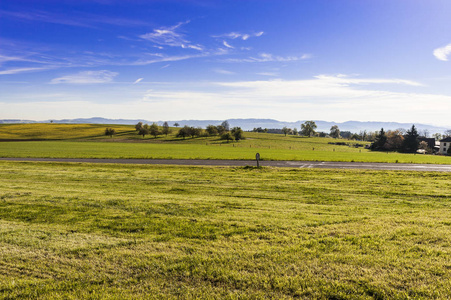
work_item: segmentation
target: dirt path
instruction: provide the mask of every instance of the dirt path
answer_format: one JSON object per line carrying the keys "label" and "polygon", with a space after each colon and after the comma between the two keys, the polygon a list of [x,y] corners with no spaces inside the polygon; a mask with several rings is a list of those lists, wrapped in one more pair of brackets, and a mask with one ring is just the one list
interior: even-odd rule
{"label": "dirt path", "polygon": [[[419,164],[380,163],[343,162],[327,162],[305,161],[260,161],[260,166],[299,168],[316,168],[339,169],[360,169],[383,170],[425,171],[451,172],[451,165]],[[256,166],[256,161],[244,160],[190,160],[176,159],[172,160],[166,159],[86,159],[64,158],[0,158],[0,160],[9,161],[24,161],[47,162],[63,162],[86,163],[107,163],[130,164],[154,164],[177,165],[208,166]]]}

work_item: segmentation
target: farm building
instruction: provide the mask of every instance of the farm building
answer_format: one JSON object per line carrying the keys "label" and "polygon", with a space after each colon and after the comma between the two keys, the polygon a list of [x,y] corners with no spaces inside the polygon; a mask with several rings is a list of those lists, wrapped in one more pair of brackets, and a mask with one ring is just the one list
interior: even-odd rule
{"label": "farm building", "polygon": [[447,138],[440,140],[440,146],[439,153],[442,154],[447,154],[451,144],[451,137],[447,137]]}

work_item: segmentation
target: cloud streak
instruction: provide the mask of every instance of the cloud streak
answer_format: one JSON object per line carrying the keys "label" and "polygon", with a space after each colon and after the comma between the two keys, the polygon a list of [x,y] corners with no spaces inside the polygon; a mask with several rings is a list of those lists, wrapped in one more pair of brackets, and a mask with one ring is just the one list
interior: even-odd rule
{"label": "cloud streak", "polygon": [[262,31],[255,33],[248,33],[232,32],[224,34],[218,35],[213,35],[212,37],[218,38],[222,38],[237,39],[247,40],[252,37],[259,37],[263,35],[265,33]]}
{"label": "cloud streak", "polygon": [[33,11],[20,11],[22,12],[14,11],[0,10],[0,15],[6,17],[18,19],[24,21],[31,21],[48,23],[78,27],[93,28],[100,24],[104,24],[114,26],[149,26],[149,23],[143,21],[131,19],[109,17],[101,15],[72,12],[70,15],[66,15],[37,10]]}
{"label": "cloud streak", "polygon": [[34,72],[39,71],[48,70],[51,68],[43,67],[29,67],[27,68],[17,68],[4,70],[0,71],[0,75],[9,75],[21,73],[30,72]]}
{"label": "cloud streak", "polygon": [[274,62],[289,62],[296,61],[305,60],[309,59],[312,56],[308,54],[304,54],[300,56],[279,56],[267,53],[262,53],[257,56],[245,58],[230,58],[223,61],[227,62],[248,63]]}
{"label": "cloud streak", "polygon": [[97,84],[108,83],[113,81],[114,77],[118,75],[118,73],[105,70],[99,71],[83,71],[76,74],[70,75],[52,79],[50,83],[53,84]]}
{"label": "cloud streak", "polygon": [[201,51],[203,50],[203,46],[198,44],[193,44],[189,41],[185,39],[184,35],[176,31],[182,26],[189,23],[190,21],[180,22],[174,26],[168,27],[162,27],[153,30],[153,32],[140,35],[139,38],[161,45],[175,47],[180,47],[186,49],[192,49],[196,50]]}

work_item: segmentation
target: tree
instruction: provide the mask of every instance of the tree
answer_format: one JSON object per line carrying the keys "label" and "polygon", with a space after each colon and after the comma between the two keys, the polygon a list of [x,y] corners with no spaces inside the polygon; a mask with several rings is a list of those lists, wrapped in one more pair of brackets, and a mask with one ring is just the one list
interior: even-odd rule
{"label": "tree", "polygon": [[451,130],[446,130],[444,133],[443,138],[450,137],[451,137]]}
{"label": "tree", "polygon": [[231,139],[233,142],[233,137],[231,133],[230,132],[226,132],[222,134],[221,137],[222,140],[227,140],[227,142],[228,144]]}
{"label": "tree", "polygon": [[404,140],[404,138],[402,132],[398,130],[389,131],[386,133],[387,139],[385,145],[382,147],[386,150],[395,151],[401,150]]}
{"label": "tree", "polygon": [[155,123],[154,123],[150,126],[149,130],[150,134],[154,136],[156,138],[157,136],[161,134],[161,133],[157,124]]}
{"label": "tree", "polygon": [[424,129],[420,134],[419,132],[420,135],[426,138],[430,137],[429,136],[429,130],[428,129]]}
{"label": "tree", "polygon": [[180,129],[177,135],[177,137],[183,137],[184,140],[187,136],[190,136],[190,126],[189,128],[186,124],[184,127]]}
{"label": "tree", "polygon": [[230,126],[227,120],[226,120],[222,122],[221,125],[222,126],[224,127],[225,131],[230,131]]}
{"label": "tree", "polygon": [[368,139],[368,135],[365,129],[364,131],[360,131],[359,135],[361,140],[363,141],[367,141]]}
{"label": "tree", "polygon": [[176,122],[176,123],[173,124],[174,127],[176,127],[180,126],[180,124]]}
{"label": "tree", "polygon": [[284,128],[283,126],[282,131],[285,135],[285,136],[292,131],[290,130],[292,129],[285,127]]}
{"label": "tree", "polygon": [[442,139],[442,135],[439,133],[434,133],[432,136],[437,140],[438,140]]}
{"label": "tree", "polygon": [[296,136],[298,135],[298,131],[295,127],[292,131],[292,134]]}
{"label": "tree", "polygon": [[208,125],[206,128],[206,132],[209,134],[207,135],[214,136],[218,134],[218,130],[216,126],[212,125]]}
{"label": "tree", "polygon": [[307,121],[302,124],[301,125],[301,134],[304,136],[312,137],[315,133],[315,129],[317,128],[317,126],[314,121]]}
{"label": "tree", "polygon": [[135,126],[135,130],[138,131],[143,127],[143,123],[142,122],[138,122]]}
{"label": "tree", "polygon": [[371,145],[371,150],[381,151],[384,150],[384,147],[387,140],[387,137],[385,132],[383,128],[381,128],[381,130],[376,134],[374,142]]}
{"label": "tree", "polygon": [[243,140],[245,139],[243,133],[244,133],[242,129],[239,127],[234,127],[233,129],[232,127],[231,133],[236,141]]}
{"label": "tree", "polygon": [[418,149],[419,144],[418,139],[419,134],[418,134],[417,130],[413,124],[411,128],[412,129],[407,130],[402,147],[402,151],[406,153],[415,153]]}
{"label": "tree", "polygon": [[337,125],[333,125],[330,129],[330,136],[334,138],[339,138],[340,136],[340,131],[338,126]]}
{"label": "tree", "polygon": [[198,138],[202,133],[202,129],[200,127],[194,128],[196,127],[188,127],[188,131],[189,135],[193,138],[197,136]]}
{"label": "tree", "polygon": [[138,134],[143,136],[144,139],[145,135],[149,134],[149,128],[148,124],[146,124],[142,126],[141,127],[138,132]]}
{"label": "tree", "polygon": [[164,122],[162,131],[162,134],[165,134],[167,136],[168,134],[172,132],[168,124],[168,122]]}
{"label": "tree", "polygon": [[106,128],[105,130],[105,134],[106,136],[110,136],[112,139],[113,134],[114,136],[116,132],[115,133],[115,129],[111,128]]}
{"label": "tree", "polygon": [[219,134],[221,135],[225,133],[227,131],[224,126],[220,125],[219,125],[216,127]]}

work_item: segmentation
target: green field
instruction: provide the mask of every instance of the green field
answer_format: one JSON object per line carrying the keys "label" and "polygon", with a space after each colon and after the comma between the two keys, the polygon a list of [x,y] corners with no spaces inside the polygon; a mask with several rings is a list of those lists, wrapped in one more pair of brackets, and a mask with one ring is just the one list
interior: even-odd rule
{"label": "green field", "polygon": [[445,173],[359,171],[296,169],[194,167],[0,162],[0,299],[135,299],[139,298],[172,299],[264,299],[318,298],[329,299],[445,299],[451,297],[451,174]]}
{"label": "green field", "polygon": [[[451,164],[451,157],[427,155],[417,155],[396,153],[374,152],[361,148],[352,147],[357,141],[338,140],[329,138],[310,138],[288,135],[245,132],[246,140],[230,143],[220,140],[217,136],[211,137],[188,138],[184,139],[175,137],[175,132],[167,136],[160,136],[156,138],[149,136],[143,138],[137,135],[133,127],[128,125],[56,124],[14,124],[12,125],[0,125],[0,139],[9,142],[0,142],[0,157],[42,157],[65,158],[138,158],[171,159],[234,159],[245,160],[254,159],[257,151],[264,160],[337,161],[413,163]],[[104,136],[105,127],[114,127],[118,134],[111,138]],[[328,144],[337,142],[345,142],[351,145],[343,146]]]}

